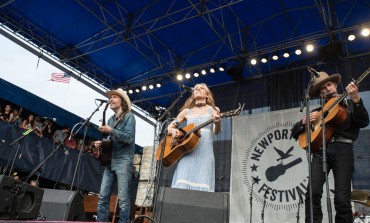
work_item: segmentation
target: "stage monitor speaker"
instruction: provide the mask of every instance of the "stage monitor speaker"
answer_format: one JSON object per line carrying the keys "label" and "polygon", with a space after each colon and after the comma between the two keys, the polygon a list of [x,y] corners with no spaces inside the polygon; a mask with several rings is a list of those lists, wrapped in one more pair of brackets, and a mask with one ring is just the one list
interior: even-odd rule
{"label": "stage monitor speaker", "polygon": [[0,175],[0,200],[1,198],[0,207],[0,219],[37,219],[39,212],[44,191],[39,188],[4,175]]}
{"label": "stage monitor speaker", "polygon": [[83,206],[82,200],[79,194],[75,191],[60,190],[48,189],[44,189],[44,194],[40,210],[41,217],[46,220],[55,220],[59,221],[61,220],[74,221],[78,220],[79,221],[86,221],[86,215]]}
{"label": "stage monitor speaker", "polygon": [[155,221],[161,223],[171,223],[175,222],[188,223],[200,222],[205,223],[228,223],[228,217],[229,198],[227,193],[216,192],[218,193],[178,189],[161,187],[157,198],[155,214]]}

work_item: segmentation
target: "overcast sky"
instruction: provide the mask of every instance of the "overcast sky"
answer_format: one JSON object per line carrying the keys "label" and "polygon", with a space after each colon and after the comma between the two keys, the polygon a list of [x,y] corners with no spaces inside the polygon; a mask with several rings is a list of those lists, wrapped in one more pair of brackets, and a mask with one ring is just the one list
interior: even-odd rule
{"label": "overcast sky", "polygon": [[[49,82],[52,72],[62,72],[42,59],[38,62],[38,57],[0,34],[0,77],[5,80],[34,94],[83,118],[88,118],[96,108],[94,99],[104,97],[83,84],[72,78],[70,84],[50,81]],[[143,146],[149,146],[153,145],[154,133],[154,128],[138,117],[136,117],[136,144]],[[91,121],[98,125],[102,124],[98,121],[102,118],[102,108],[92,117]],[[111,110],[107,116],[112,114]]]}

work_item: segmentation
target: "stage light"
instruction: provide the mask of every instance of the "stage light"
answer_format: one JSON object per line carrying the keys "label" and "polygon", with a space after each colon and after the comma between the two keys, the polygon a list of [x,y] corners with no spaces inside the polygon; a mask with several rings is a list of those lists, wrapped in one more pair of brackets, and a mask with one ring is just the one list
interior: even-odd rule
{"label": "stage light", "polygon": [[267,59],[266,58],[262,58],[261,61],[263,63],[267,63]]}
{"label": "stage light", "polygon": [[150,84],[149,87],[149,89],[153,89],[154,88],[153,84]]}
{"label": "stage light", "polygon": [[145,85],[143,85],[142,88],[143,91],[146,91],[147,90],[147,86]]}
{"label": "stage light", "polygon": [[129,90],[128,91],[129,94],[133,94],[133,90],[131,89]]}
{"label": "stage light", "polygon": [[195,76],[193,77],[199,77],[199,73],[197,72],[196,71],[193,75]]}
{"label": "stage light", "polygon": [[274,60],[278,60],[278,56],[277,55],[273,55],[272,58]]}
{"label": "stage light", "polygon": [[250,60],[252,61],[250,61],[252,65],[256,65],[257,64],[257,60],[254,58],[252,59]]}
{"label": "stage light", "polygon": [[210,73],[215,73],[215,70],[212,66],[210,69]]}
{"label": "stage light", "polygon": [[187,79],[190,79],[191,76],[189,72],[188,71],[185,75],[186,80]]}
{"label": "stage light", "polygon": [[301,55],[302,52],[301,49],[296,49],[295,52],[296,55]]}
{"label": "stage light", "polygon": [[289,58],[289,56],[290,56],[288,52],[285,52],[283,55],[284,58]]}
{"label": "stage light", "polygon": [[202,75],[206,75],[206,73],[207,73],[205,69],[202,69],[201,73]]}
{"label": "stage light", "polygon": [[356,36],[355,38],[355,35],[351,34],[348,36],[348,40],[351,41],[355,40]]}
{"label": "stage light", "polygon": [[312,52],[314,50],[314,46],[312,44],[308,44],[306,47],[306,49],[308,52]]}
{"label": "stage light", "polygon": [[364,28],[361,30],[361,34],[365,37],[369,36],[370,32],[369,28]]}
{"label": "stage light", "polygon": [[219,71],[223,72],[224,70],[225,72],[226,65],[225,67],[225,63],[221,64],[219,67]]}
{"label": "stage light", "polygon": [[160,88],[162,86],[161,82],[158,82],[156,85],[157,88]]}
{"label": "stage light", "polygon": [[177,80],[181,81],[183,78],[184,77],[180,74],[178,74],[176,78],[177,78]]}
{"label": "stage light", "polygon": [[140,91],[137,87],[135,90],[136,93],[139,93]]}

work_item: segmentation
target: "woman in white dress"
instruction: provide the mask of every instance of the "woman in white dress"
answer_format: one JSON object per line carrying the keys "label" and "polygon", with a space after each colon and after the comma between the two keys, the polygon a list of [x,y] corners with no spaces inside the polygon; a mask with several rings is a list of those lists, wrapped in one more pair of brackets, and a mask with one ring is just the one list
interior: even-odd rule
{"label": "woman in white dress", "polygon": [[218,134],[221,130],[220,114],[219,109],[215,104],[213,96],[208,87],[204,84],[196,84],[192,93],[185,103],[177,117],[168,127],[168,132],[171,133],[174,138],[179,136],[182,134],[176,127],[176,122],[180,123],[180,124],[186,121],[187,126],[192,123],[196,126],[212,119],[213,123],[200,129],[201,133],[200,141],[193,151],[186,154],[178,161],[174,174],[171,187],[174,188],[213,192],[215,191],[215,162],[213,148],[213,134]]}

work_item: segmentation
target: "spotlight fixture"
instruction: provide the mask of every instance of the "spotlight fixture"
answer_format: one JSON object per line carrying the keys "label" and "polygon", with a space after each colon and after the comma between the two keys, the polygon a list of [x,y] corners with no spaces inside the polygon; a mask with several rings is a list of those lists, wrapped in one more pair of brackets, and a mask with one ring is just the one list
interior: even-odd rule
{"label": "spotlight fixture", "polygon": [[296,49],[295,52],[296,55],[301,55],[302,52],[301,49]]}
{"label": "spotlight fixture", "polygon": [[149,89],[153,89],[154,88],[153,84],[150,84],[149,87]]}
{"label": "spotlight fixture", "polygon": [[147,90],[147,86],[145,85],[143,85],[142,88],[143,91],[146,91]]}
{"label": "spotlight fixture", "polygon": [[221,64],[219,67],[219,71],[223,72],[224,70],[225,72],[225,66],[226,68],[225,63]]}
{"label": "spotlight fixture", "polygon": [[131,89],[129,90],[128,91],[129,94],[133,94],[133,90]]}
{"label": "spotlight fixture", "polygon": [[197,72],[196,71],[193,75],[195,76],[193,77],[199,77],[199,73]]}
{"label": "spotlight fixture", "polygon": [[139,93],[140,91],[137,87],[135,90],[136,93]]}
{"label": "spotlight fixture", "polygon": [[257,60],[254,58],[252,59],[250,60],[252,61],[250,61],[252,65],[256,65],[257,64]]}
{"label": "spotlight fixture", "polygon": [[263,63],[267,63],[267,59],[266,58],[262,58],[261,61]]}
{"label": "spotlight fixture", "polygon": [[279,60],[277,59],[279,58],[276,54],[272,56],[272,59],[275,60]]}
{"label": "spotlight fixture", "polygon": [[283,55],[284,58],[289,58],[289,56],[290,56],[288,52],[285,52]]}
{"label": "spotlight fixture", "polygon": [[156,82],[156,87],[159,88],[163,85],[159,82],[157,84]]}
{"label": "spotlight fixture", "polygon": [[191,76],[189,72],[188,71],[185,75],[186,80],[187,79],[190,79]]}
{"label": "spotlight fixture", "polygon": [[201,73],[202,75],[206,75],[206,70],[204,69],[202,69]]}
{"label": "spotlight fixture", "polygon": [[314,46],[312,44],[308,44],[306,47],[306,49],[308,52],[312,52],[314,50]]}
{"label": "spotlight fixture", "polygon": [[178,75],[176,76],[177,80],[181,81],[183,78],[184,77],[180,74],[176,74]]}
{"label": "spotlight fixture", "polygon": [[370,32],[369,28],[365,28],[361,30],[361,34],[365,37],[369,36]]}
{"label": "spotlight fixture", "polygon": [[210,69],[210,73],[215,73],[215,70],[212,66]]}
{"label": "spotlight fixture", "polygon": [[355,38],[355,35],[351,34],[348,36],[348,40],[351,41],[355,40],[356,36]]}

